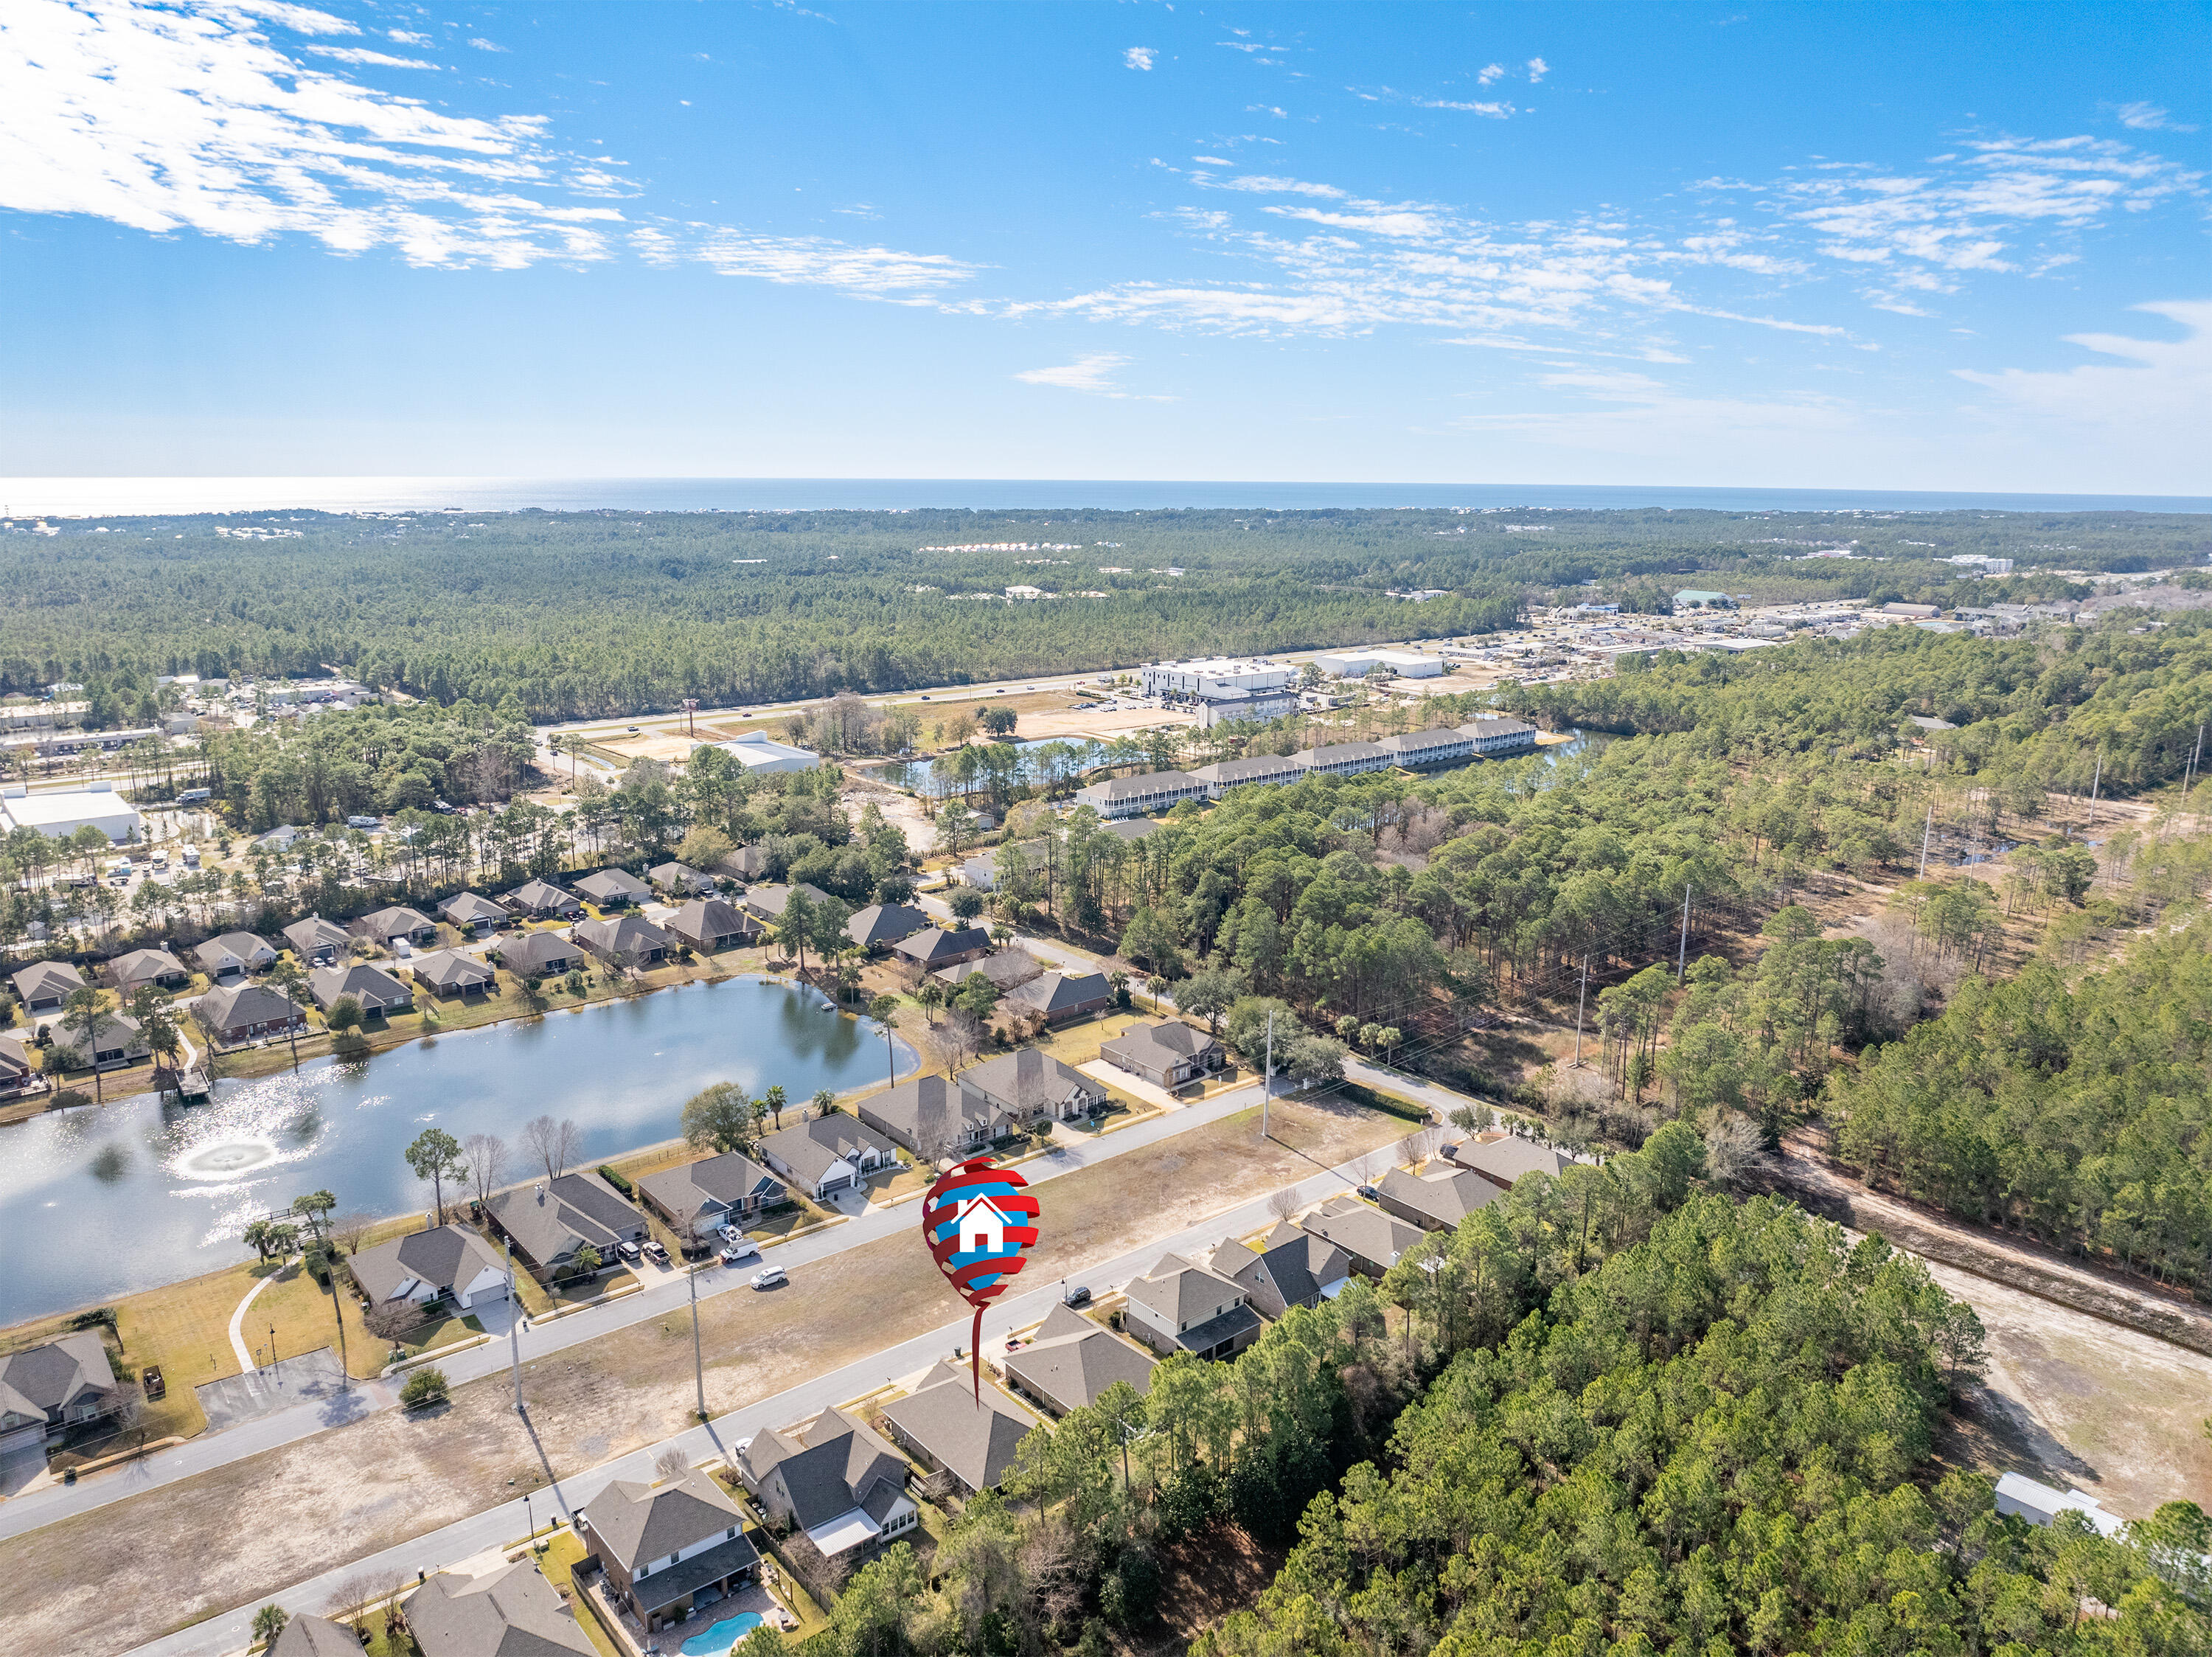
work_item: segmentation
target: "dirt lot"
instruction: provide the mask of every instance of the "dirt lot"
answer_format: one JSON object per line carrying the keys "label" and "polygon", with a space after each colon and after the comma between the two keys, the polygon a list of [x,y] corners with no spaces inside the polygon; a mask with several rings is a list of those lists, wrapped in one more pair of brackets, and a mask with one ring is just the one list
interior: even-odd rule
{"label": "dirt lot", "polygon": [[[407,1420],[392,1412],[0,1544],[0,1579],[37,1587],[11,1593],[0,1619],[0,1647],[15,1657],[112,1653],[462,1517],[556,1475],[579,1471],[683,1430],[690,1394],[689,1324],[681,1315],[632,1327],[528,1368],[534,1441],[509,1410],[503,1377],[461,1388],[450,1408],[434,1419]],[[1255,1110],[1042,1186],[1052,1222],[1033,1270],[1042,1280],[1115,1253],[1402,1136],[1406,1124],[1381,1113],[1277,1102],[1271,1141],[1257,1141]],[[927,1258],[903,1239],[887,1239],[799,1270],[784,1295],[724,1295],[703,1303],[709,1408],[721,1412],[948,1322],[947,1295]],[[865,1301],[872,1315],[852,1319],[845,1309]]]}

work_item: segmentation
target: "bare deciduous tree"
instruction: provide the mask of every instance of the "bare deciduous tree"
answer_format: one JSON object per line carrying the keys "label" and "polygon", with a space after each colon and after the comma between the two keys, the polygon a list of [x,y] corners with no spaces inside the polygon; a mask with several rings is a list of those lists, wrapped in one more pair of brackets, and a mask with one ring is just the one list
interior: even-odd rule
{"label": "bare deciduous tree", "polygon": [[523,1130],[523,1145],[532,1159],[544,1167],[549,1181],[562,1177],[574,1156],[580,1135],[574,1119],[563,1118],[557,1122],[549,1115],[543,1115],[530,1121]]}
{"label": "bare deciduous tree", "polygon": [[1299,1209],[1301,1203],[1294,1189],[1286,1187],[1273,1192],[1268,1200],[1268,1210],[1278,1221],[1286,1222],[1291,1220]]}
{"label": "bare deciduous tree", "polygon": [[980,1052],[985,1039],[985,1027],[980,1020],[963,1008],[956,1008],[945,1020],[941,1029],[947,1044],[954,1052],[956,1070],[963,1061],[972,1062]]}
{"label": "bare deciduous tree", "polygon": [[423,1320],[421,1309],[404,1299],[374,1303],[365,1312],[363,1322],[369,1333],[381,1340],[392,1342],[415,1328]]}
{"label": "bare deciduous tree", "polygon": [[653,1466],[656,1482],[677,1483],[687,1477],[692,1470],[690,1461],[680,1449],[670,1447],[660,1453],[654,1460]]}
{"label": "bare deciduous tree", "polygon": [[337,1217],[331,1224],[331,1234],[349,1255],[359,1252],[366,1237],[376,1223],[376,1216],[365,1211],[355,1210]]}
{"label": "bare deciduous tree", "polygon": [[482,1132],[469,1135],[463,1142],[471,1184],[478,1203],[488,1203],[490,1195],[502,1184],[509,1150],[504,1141],[496,1136]]}

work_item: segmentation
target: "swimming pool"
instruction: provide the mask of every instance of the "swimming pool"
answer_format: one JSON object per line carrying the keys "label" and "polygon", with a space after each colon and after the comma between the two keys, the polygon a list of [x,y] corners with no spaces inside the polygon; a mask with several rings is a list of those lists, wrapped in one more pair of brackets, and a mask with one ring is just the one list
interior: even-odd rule
{"label": "swimming pool", "polygon": [[764,1620],[760,1613],[745,1612],[714,1623],[708,1630],[682,1642],[679,1650],[686,1657],[723,1657],[738,1641]]}

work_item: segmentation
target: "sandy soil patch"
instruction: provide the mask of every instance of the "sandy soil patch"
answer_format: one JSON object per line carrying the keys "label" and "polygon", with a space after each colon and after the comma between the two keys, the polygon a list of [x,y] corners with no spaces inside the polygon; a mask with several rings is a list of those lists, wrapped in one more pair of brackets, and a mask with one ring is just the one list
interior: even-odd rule
{"label": "sandy soil patch", "polygon": [[[635,1325],[526,1368],[531,1428],[512,1415],[504,1376],[467,1386],[434,1417],[408,1419],[392,1412],[0,1544],[0,1578],[19,1585],[1,1616],[0,1645],[15,1657],[108,1656],[227,1606],[236,1605],[683,1430],[691,1397],[689,1319],[678,1314]],[[1255,1110],[1042,1186],[1052,1221],[1032,1273],[1042,1282],[1401,1136],[1404,1123],[1376,1112],[1276,1102],[1270,1140],[1259,1141]],[[709,1408],[720,1413],[947,1323],[953,1309],[933,1266],[906,1240],[894,1237],[799,1270],[787,1292],[723,1295],[702,1304]]]}

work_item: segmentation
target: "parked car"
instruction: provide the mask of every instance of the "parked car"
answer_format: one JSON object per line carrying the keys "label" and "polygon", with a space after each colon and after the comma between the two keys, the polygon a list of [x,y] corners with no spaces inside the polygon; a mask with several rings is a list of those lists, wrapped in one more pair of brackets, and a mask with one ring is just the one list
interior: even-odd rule
{"label": "parked car", "polygon": [[626,733],[631,734],[641,734],[641,728],[635,725],[626,726]]}
{"label": "parked car", "polygon": [[739,1234],[726,1233],[724,1243],[720,1253],[723,1260],[733,1263],[745,1258],[757,1257],[759,1252],[758,1246],[751,1240]]}
{"label": "parked car", "polygon": [[1072,1307],[1079,1307],[1088,1304],[1092,1297],[1092,1291],[1086,1286],[1077,1285],[1067,1291],[1064,1298],[1066,1304]]}
{"label": "parked car", "polygon": [[621,1258],[630,1264],[636,1264],[641,1260],[642,1253],[640,1245],[635,1241],[623,1240],[617,1244],[617,1252]]}
{"label": "parked car", "polygon": [[784,1285],[789,1281],[783,1269],[776,1266],[770,1266],[754,1275],[749,1282],[754,1290],[762,1290]]}
{"label": "parked car", "polygon": [[649,1240],[642,1245],[644,1256],[658,1264],[665,1266],[670,1264],[670,1258],[666,1250],[657,1240]]}
{"label": "parked car", "polygon": [[380,825],[380,819],[374,815],[355,814],[348,817],[346,822],[349,828],[365,830],[374,829]]}
{"label": "parked car", "polygon": [[1356,1188],[1357,1195],[1370,1201],[1379,1200],[1380,1193],[1374,1185],[1363,1184]]}

